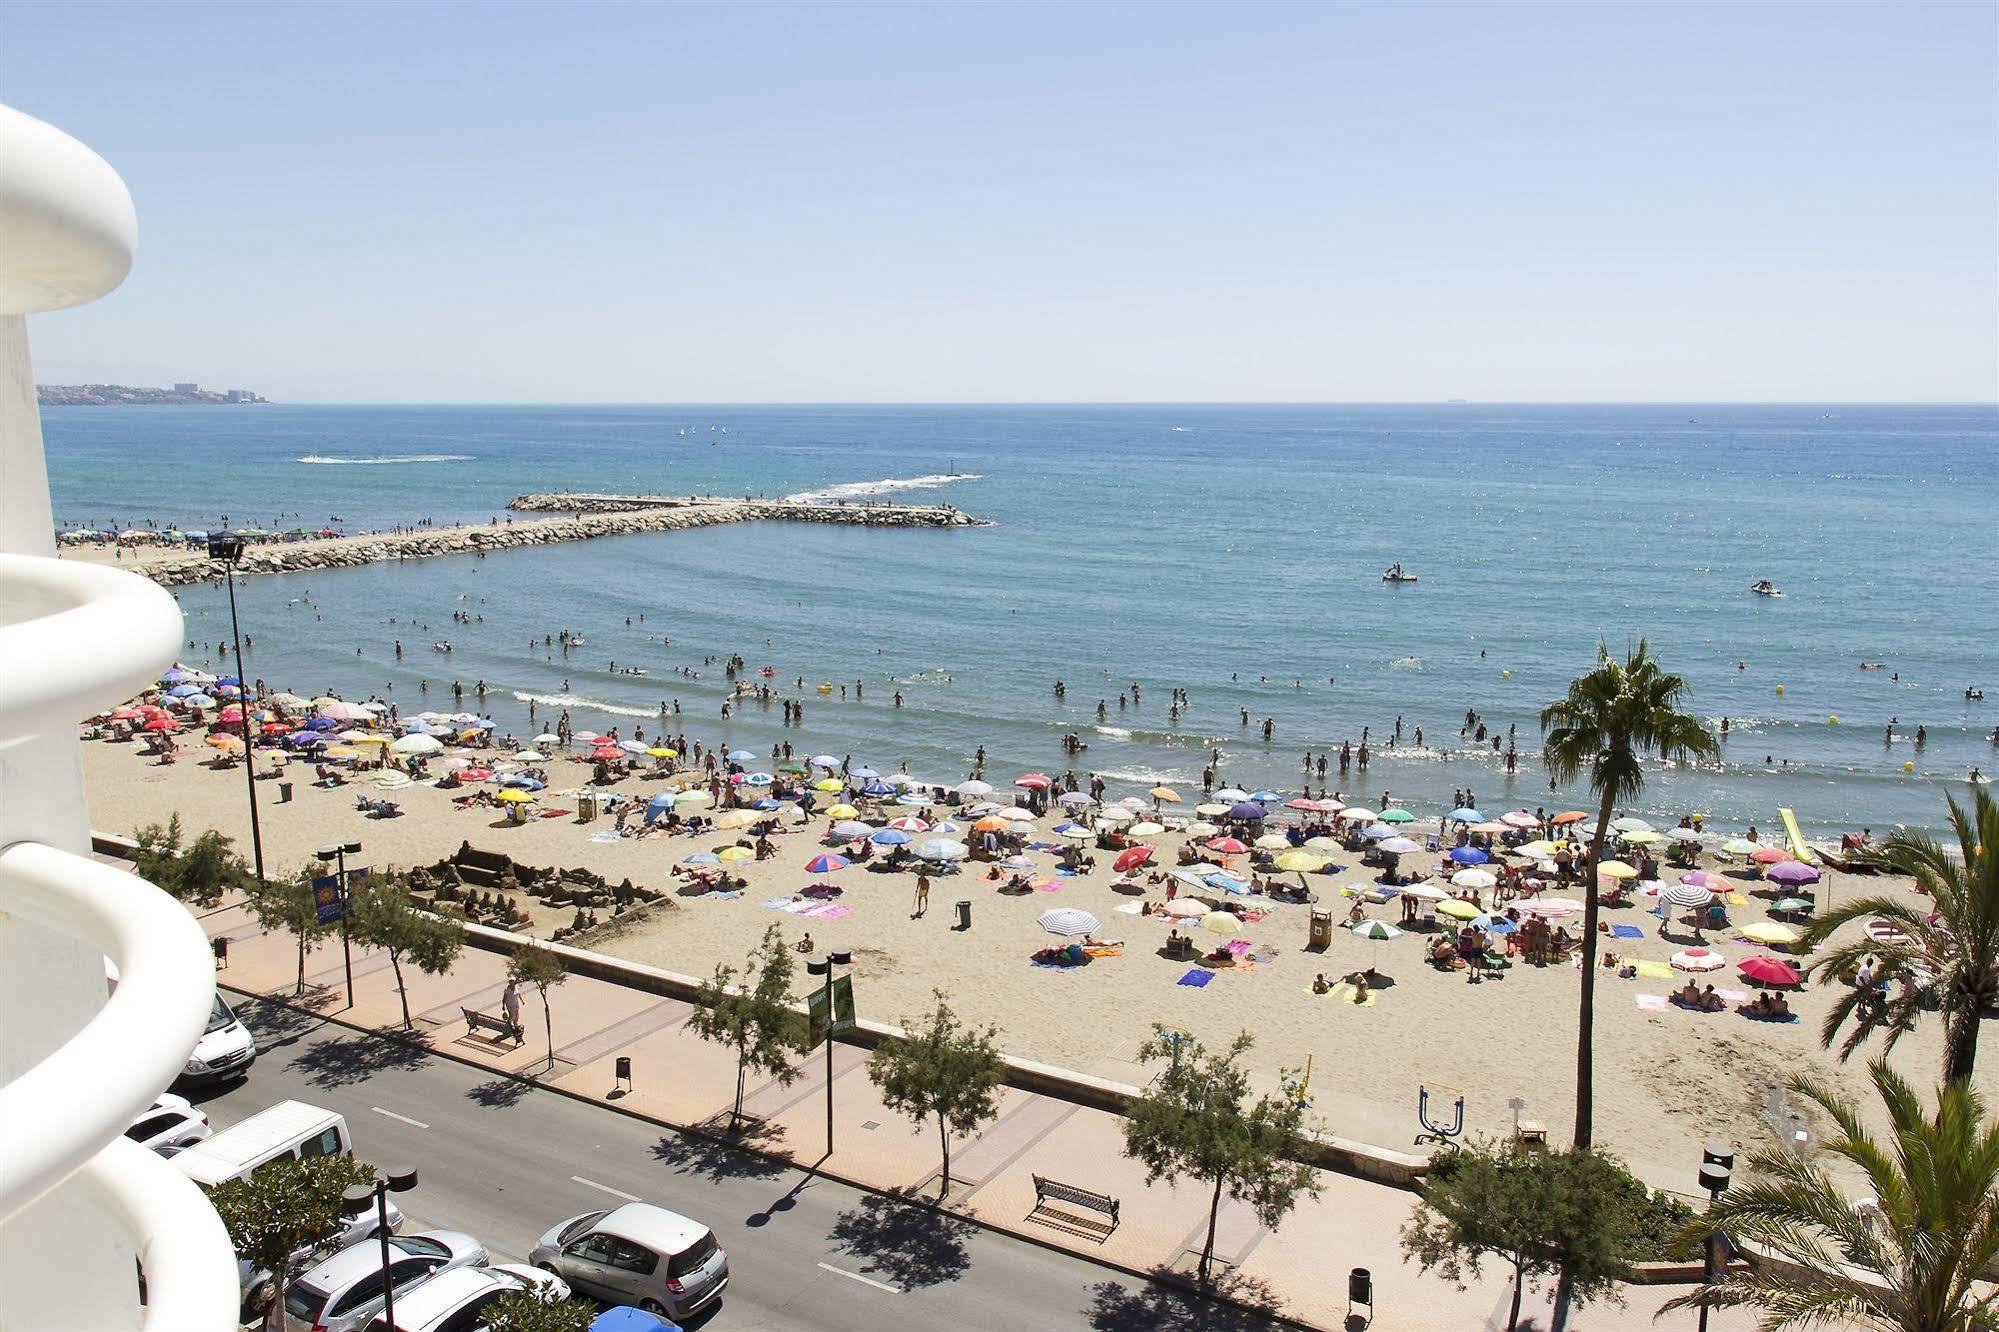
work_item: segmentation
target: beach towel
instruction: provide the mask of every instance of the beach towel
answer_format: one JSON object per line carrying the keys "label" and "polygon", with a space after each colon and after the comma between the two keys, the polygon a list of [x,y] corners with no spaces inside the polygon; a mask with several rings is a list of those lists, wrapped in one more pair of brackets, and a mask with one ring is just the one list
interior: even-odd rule
{"label": "beach towel", "polygon": [[1035,885],[1036,891],[1045,892],[1053,892],[1058,891],[1061,885],[1053,879],[1048,879],[1039,884]]}
{"label": "beach towel", "polygon": [[1140,915],[1143,911],[1143,902],[1129,902],[1118,906],[1114,910],[1121,914]]}
{"label": "beach towel", "polygon": [[1239,959],[1245,956],[1251,950],[1251,945],[1248,941],[1240,939],[1231,939],[1224,946],[1225,950],[1232,956]]}
{"label": "beach towel", "polygon": [[1356,989],[1350,984],[1343,982],[1333,988],[1331,992],[1332,997],[1354,1006],[1370,1007],[1375,1005],[1375,995],[1371,992],[1364,998],[1358,998]]}
{"label": "beach towel", "polygon": [[798,899],[790,896],[780,896],[761,904],[763,909],[786,911],[790,910],[796,903]]}
{"label": "beach towel", "polygon": [[824,904],[808,899],[796,899],[781,909],[791,914],[802,915],[812,915],[826,908]]}
{"label": "beach towel", "polygon": [[1642,1010],[1664,1012],[1668,1007],[1668,1001],[1666,996],[1649,994],[1641,994],[1633,996],[1637,1005]]}
{"label": "beach towel", "polygon": [[1255,923],[1264,919],[1268,913],[1264,911],[1255,909],[1245,909],[1239,913],[1241,919],[1247,923]]}
{"label": "beach towel", "polygon": [[1075,877],[1078,871],[1071,869],[1058,867],[1054,873],[1063,877]]}
{"label": "beach towel", "polygon": [[1728,894],[1726,899],[1728,904],[1736,906],[1748,906],[1748,899],[1744,895],[1738,892],[1732,892]]}
{"label": "beach towel", "polygon": [[593,843],[616,843],[622,840],[618,833],[610,831],[601,831],[591,835],[588,840]]}
{"label": "beach towel", "polygon": [[1642,929],[1634,925],[1620,924],[1615,924],[1611,926],[1612,937],[1623,938],[1644,938]]}
{"label": "beach towel", "polygon": [[1177,985],[1199,988],[1207,985],[1214,977],[1214,973],[1197,968],[1189,971],[1176,982]]}
{"label": "beach towel", "polygon": [[742,897],[741,890],[728,889],[730,890],[711,890],[706,896],[713,899],[732,900]]}
{"label": "beach towel", "polygon": [[841,904],[821,904],[799,913],[816,919],[827,920],[840,919],[852,913],[852,907]]}
{"label": "beach towel", "polygon": [[1750,995],[1746,991],[1731,989],[1725,989],[1717,987],[1715,992],[1723,1001],[1733,1004],[1750,1002]]}
{"label": "beach towel", "polygon": [[1671,967],[1667,963],[1648,960],[1642,960],[1634,963],[1638,975],[1658,979],[1672,979],[1674,974]]}

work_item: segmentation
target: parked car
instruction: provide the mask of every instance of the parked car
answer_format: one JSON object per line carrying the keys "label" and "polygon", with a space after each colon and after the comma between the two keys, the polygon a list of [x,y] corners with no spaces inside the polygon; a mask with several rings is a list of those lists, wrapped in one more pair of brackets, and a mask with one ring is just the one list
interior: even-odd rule
{"label": "parked car", "polygon": [[569,1299],[570,1288],[555,1274],[520,1264],[500,1264],[489,1267],[466,1267],[441,1271],[405,1295],[398,1291],[393,1327],[380,1312],[367,1325],[367,1332],[484,1332],[486,1325],[483,1315],[487,1307],[507,1294],[530,1289],[542,1291],[544,1297],[558,1302]]}
{"label": "parked car", "polygon": [[213,1130],[206,1114],[183,1097],[163,1092],[147,1110],[140,1113],[126,1131],[126,1137],[164,1156],[171,1157],[186,1148],[211,1136]]}
{"label": "parked car", "polygon": [[729,1283],[727,1256],[707,1226],[657,1206],[633,1202],[609,1211],[587,1213],[561,1223],[542,1236],[530,1256],[534,1265],[557,1274],[579,1292],[606,1303],[635,1305],[646,1312],[680,1321],[717,1299]]}
{"label": "parked car", "polygon": [[[283,1295],[284,1327],[297,1332],[355,1332],[384,1307],[384,1262],[378,1243],[363,1242],[328,1257],[294,1280]],[[397,1299],[442,1271],[487,1265],[488,1252],[474,1236],[436,1229],[391,1238],[388,1277]]]}
{"label": "parked car", "polygon": [[221,997],[217,994],[206,1028],[190,1054],[177,1085],[200,1086],[242,1077],[247,1075],[258,1053],[252,1035]]}

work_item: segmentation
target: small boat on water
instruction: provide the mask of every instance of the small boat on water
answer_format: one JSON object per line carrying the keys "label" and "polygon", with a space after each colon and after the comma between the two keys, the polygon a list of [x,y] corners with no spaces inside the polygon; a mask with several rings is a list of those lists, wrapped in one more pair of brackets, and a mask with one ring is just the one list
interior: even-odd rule
{"label": "small boat on water", "polygon": [[1761,579],[1752,584],[1749,590],[1756,595],[1771,597],[1780,597],[1784,595],[1771,580]]}
{"label": "small boat on water", "polygon": [[1381,576],[1383,582],[1390,583],[1415,583],[1419,581],[1418,577],[1412,573],[1406,572],[1401,563],[1397,562],[1386,569]]}

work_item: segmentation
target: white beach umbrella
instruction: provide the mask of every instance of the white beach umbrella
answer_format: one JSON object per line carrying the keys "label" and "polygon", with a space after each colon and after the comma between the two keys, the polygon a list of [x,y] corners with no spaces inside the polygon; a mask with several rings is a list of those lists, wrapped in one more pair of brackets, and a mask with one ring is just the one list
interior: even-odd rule
{"label": "white beach umbrella", "polygon": [[1716,951],[1704,948],[1689,948],[1674,954],[1670,960],[1670,966],[1676,969],[1692,972],[1706,972],[1718,970],[1726,965],[1725,959]]}
{"label": "white beach umbrella", "polygon": [[1067,937],[1079,937],[1093,934],[1102,927],[1097,918],[1087,911],[1075,908],[1057,908],[1043,913],[1037,920],[1037,924],[1047,933]]}
{"label": "white beach umbrella", "polygon": [[1211,909],[1204,903],[1194,898],[1177,898],[1164,904],[1161,914],[1178,919],[1195,919],[1208,915]]}
{"label": "white beach umbrella", "polygon": [[1248,800],[1249,796],[1247,792],[1237,788],[1230,787],[1215,791],[1212,797],[1217,802],[1235,802]]}
{"label": "white beach umbrella", "polygon": [[962,859],[969,854],[969,849],[964,843],[947,839],[934,839],[917,845],[915,854],[922,859],[936,861],[949,861]]}
{"label": "white beach umbrella", "polygon": [[1110,805],[1098,810],[1095,817],[1098,821],[1115,823],[1130,822],[1136,818],[1136,812],[1120,805]]}
{"label": "white beach umbrella", "polygon": [[999,807],[995,812],[997,816],[1012,822],[1032,822],[1036,816],[1026,808],[1015,806]]}
{"label": "white beach umbrella", "polygon": [[991,795],[994,788],[990,784],[981,780],[973,779],[961,783],[954,789],[959,796],[967,799]]}
{"label": "white beach umbrella", "polygon": [[1705,907],[1714,900],[1715,894],[1707,888],[1694,884],[1682,882],[1661,888],[1659,895],[1661,899],[1675,906],[1693,909]]}
{"label": "white beach umbrella", "polygon": [[441,751],[445,746],[434,736],[423,733],[411,733],[396,740],[390,744],[391,751],[399,754],[412,755],[435,753]]}
{"label": "white beach umbrella", "polygon": [[1451,879],[1452,885],[1473,890],[1482,890],[1494,888],[1497,882],[1496,876],[1485,870],[1474,868],[1470,868],[1456,872]]}

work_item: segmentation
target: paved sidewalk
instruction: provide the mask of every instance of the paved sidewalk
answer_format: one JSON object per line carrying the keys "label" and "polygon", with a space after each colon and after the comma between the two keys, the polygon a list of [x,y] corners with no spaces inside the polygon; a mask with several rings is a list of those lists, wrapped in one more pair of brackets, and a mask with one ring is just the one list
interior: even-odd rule
{"label": "paved sidewalk", "polygon": [[[675,1126],[725,1128],[737,1074],[731,1053],[688,1032],[689,1004],[574,975],[550,994],[555,1060],[550,1067],[539,999],[531,989],[523,998],[524,1044],[470,1035],[460,1007],[496,1013],[506,971],[503,956],[468,946],[447,975],[435,977],[404,969],[416,1029],[435,1052]],[[1197,1185],[1146,1184],[1142,1169],[1123,1154],[1121,1119],[1109,1113],[1007,1088],[997,1118],[979,1134],[953,1141],[950,1210],[990,1226],[1143,1275],[1186,1266],[1204,1236],[1209,1198]],[[1496,1268],[1465,1292],[1402,1263],[1398,1235],[1417,1202],[1411,1193],[1323,1171],[1319,1198],[1304,1201],[1275,1233],[1261,1226],[1250,1208],[1224,1201],[1215,1253],[1230,1266],[1229,1294],[1319,1328],[1347,1326],[1346,1274],[1359,1266],[1374,1274],[1376,1330],[1502,1328],[1509,1290]],[[917,1127],[884,1107],[865,1073],[866,1052],[837,1044],[833,1054],[834,1150],[826,1154],[826,1057],[822,1048],[802,1058],[795,1082],[751,1081],[744,1112],[758,1120],[749,1145],[883,1193],[936,1194],[941,1160],[934,1121]],[[285,935],[266,935],[239,905],[226,905],[201,917],[210,935],[232,941],[218,982],[236,990],[302,1003],[329,1018],[368,1030],[399,1030],[402,1012],[388,958],[354,949],[354,1006],[347,1008],[339,940],[308,955],[306,996],[295,1001],[296,947]],[[1034,1218],[1033,1174],[1050,1176],[1120,1198],[1122,1223],[1106,1238]],[[1586,1310],[1572,1328],[1693,1327],[1691,1314],[1651,1322],[1652,1313],[1676,1290],[1636,1287],[1627,1306]],[[1733,1313],[1710,1320],[1717,1332],[1750,1328],[1754,1320]],[[619,1093],[613,1073],[618,1057],[632,1059],[630,1092]],[[1546,1328],[1545,1305],[1520,1326]]]}

